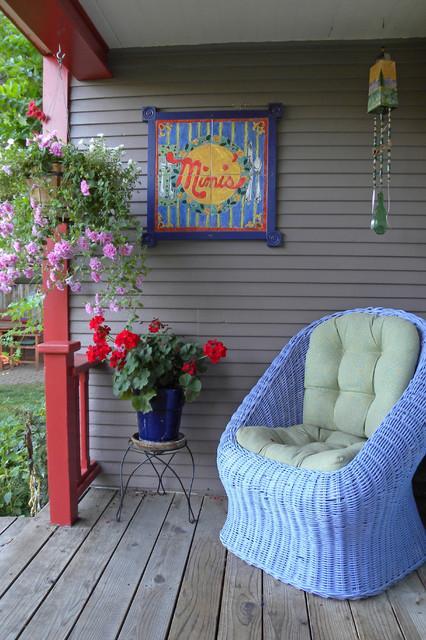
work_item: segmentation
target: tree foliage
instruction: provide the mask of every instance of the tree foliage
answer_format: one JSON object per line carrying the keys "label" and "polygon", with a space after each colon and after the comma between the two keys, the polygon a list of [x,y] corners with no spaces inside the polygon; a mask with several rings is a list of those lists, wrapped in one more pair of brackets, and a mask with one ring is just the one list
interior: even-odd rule
{"label": "tree foliage", "polygon": [[26,138],[30,136],[36,126],[25,117],[29,101],[33,100],[37,103],[41,101],[42,85],[42,56],[9,20],[0,11],[0,140],[4,142],[10,138],[24,142]]}

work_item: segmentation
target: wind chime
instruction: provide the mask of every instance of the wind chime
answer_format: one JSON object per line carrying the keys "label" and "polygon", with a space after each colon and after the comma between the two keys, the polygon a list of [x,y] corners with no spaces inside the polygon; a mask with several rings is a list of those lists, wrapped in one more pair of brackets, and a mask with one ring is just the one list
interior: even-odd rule
{"label": "wind chime", "polygon": [[[391,111],[398,106],[396,75],[396,64],[383,49],[381,55],[370,69],[369,78],[368,113],[374,113],[373,128],[373,147],[372,151],[373,161],[373,183],[371,228],[375,233],[380,235],[385,233],[388,227],[388,216],[390,212],[390,193],[391,151],[392,146],[391,135]],[[387,192],[387,202],[385,206],[385,188]]]}

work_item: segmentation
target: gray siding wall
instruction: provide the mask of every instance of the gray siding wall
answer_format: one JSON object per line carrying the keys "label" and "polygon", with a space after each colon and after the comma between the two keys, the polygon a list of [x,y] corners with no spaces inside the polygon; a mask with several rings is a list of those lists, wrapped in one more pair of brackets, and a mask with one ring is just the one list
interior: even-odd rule
{"label": "gray siding wall", "polygon": [[[71,138],[88,138],[102,131],[112,145],[122,144],[144,171],[140,191],[135,194],[133,210],[138,217],[146,215],[147,126],[141,122],[141,106],[154,105],[162,109],[263,107],[270,102],[283,102],[286,112],[279,126],[278,199],[279,226],[285,235],[285,246],[272,250],[263,242],[164,242],[149,251],[150,272],[143,296],[146,320],[158,315],[178,332],[200,338],[219,337],[230,347],[228,361],[211,368],[199,401],[185,407],[182,428],[189,435],[197,464],[196,490],[214,493],[223,492],[216,471],[215,454],[218,440],[231,414],[283,345],[306,323],[336,310],[373,305],[403,308],[425,316],[426,228],[426,44],[405,42],[390,47],[398,66],[400,108],[393,114],[392,229],[382,238],[370,231],[372,117],[366,114],[368,68],[380,47],[375,44],[257,46],[209,50],[117,51],[110,56],[114,78],[108,81],[73,84],[71,95]],[[101,370],[90,375],[92,454],[104,466],[100,484],[117,485],[120,456],[130,434],[135,431],[135,416],[129,404],[113,398],[109,373]],[[87,317],[83,308],[85,296],[72,297],[72,337],[88,344]],[[135,485],[153,487],[152,471],[146,470],[135,478]],[[178,460],[180,472],[188,478],[189,468],[183,455]],[[124,316],[115,316],[112,329],[120,330]]]}

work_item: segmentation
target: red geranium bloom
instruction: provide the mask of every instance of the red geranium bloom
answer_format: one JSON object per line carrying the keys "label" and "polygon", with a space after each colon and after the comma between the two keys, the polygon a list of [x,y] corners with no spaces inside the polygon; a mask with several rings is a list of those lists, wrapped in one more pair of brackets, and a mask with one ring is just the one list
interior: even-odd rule
{"label": "red geranium bloom", "polygon": [[90,320],[89,325],[90,329],[94,330],[98,329],[98,327],[104,323],[105,318],[101,315],[96,315],[98,316],[95,316]]}
{"label": "red geranium bloom", "polygon": [[96,330],[94,333],[93,340],[96,344],[101,344],[105,342],[107,337],[111,330],[110,326],[104,325],[100,325]]}
{"label": "red geranium bloom", "polygon": [[125,329],[120,333],[116,336],[115,343],[116,347],[123,347],[127,350],[130,350],[136,347],[139,342],[139,336]]}
{"label": "red geranium bloom", "polygon": [[86,352],[87,358],[89,362],[104,361],[112,349],[105,343],[104,344],[96,345],[95,346],[91,345],[88,348]]}
{"label": "red geranium bloom", "polygon": [[30,101],[28,105],[26,116],[34,118],[37,119],[42,122],[47,122],[49,118],[48,117],[35,103],[34,101]]}
{"label": "red geranium bloom", "polygon": [[110,361],[110,366],[113,368],[123,368],[124,364],[125,364],[126,352],[117,350],[113,350],[111,354]]}
{"label": "red geranium bloom", "polygon": [[214,364],[220,361],[220,359],[226,357],[227,349],[223,343],[215,339],[208,341],[203,347],[203,352],[210,360]]}
{"label": "red geranium bloom", "polygon": [[183,372],[188,374],[192,376],[196,375],[197,371],[196,361],[191,361],[183,364],[182,369]]}
{"label": "red geranium bloom", "polygon": [[165,325],[157,318],[154,318],[148,327],[149,332],[154,333],[158,333]]}
{"label": "red geranium bloom", "polygon": [[87,349],[86,353],[88,361],[90,362],[94,362],[98,359],[97,356],[97,347],[92,345],[90,345]]}

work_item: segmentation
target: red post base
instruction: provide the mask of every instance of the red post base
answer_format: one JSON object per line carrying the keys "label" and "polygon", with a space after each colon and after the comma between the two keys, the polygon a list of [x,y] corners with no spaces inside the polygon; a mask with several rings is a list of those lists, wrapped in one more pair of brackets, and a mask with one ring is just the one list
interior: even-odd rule
{"label": "red post base", "polygon": [[74,352],[80,350],[80,342],[63,341],[43,343],[39,346],[39,351],[44,354],[46,395],[46,419],[47,441],[48,481],[50,508],[50,516],[52,524],[65,525],[71,525],[78,518],[78,485],[80,481],[80,444],[78,395],[76,395],[72,371],[74,364]]}

